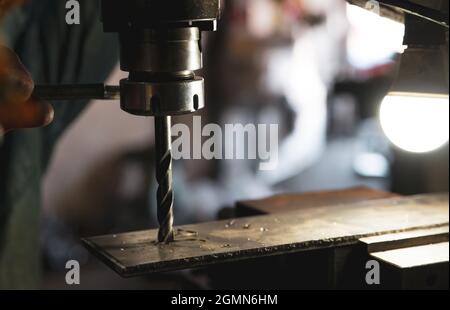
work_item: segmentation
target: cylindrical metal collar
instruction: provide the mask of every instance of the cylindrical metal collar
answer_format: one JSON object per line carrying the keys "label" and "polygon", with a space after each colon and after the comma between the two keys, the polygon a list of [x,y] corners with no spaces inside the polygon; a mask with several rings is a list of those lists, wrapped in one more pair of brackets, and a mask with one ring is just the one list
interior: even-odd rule
{"label": "cylindrical metal collar", "polygon": [[187,28],[154,29],[132,30],[120,33],[121,49],[121,69],[125,71],[152,72],[164,73],[169,72],[194,71],[202,68],[202,58],[200,44],[200,29],[193,27]]}

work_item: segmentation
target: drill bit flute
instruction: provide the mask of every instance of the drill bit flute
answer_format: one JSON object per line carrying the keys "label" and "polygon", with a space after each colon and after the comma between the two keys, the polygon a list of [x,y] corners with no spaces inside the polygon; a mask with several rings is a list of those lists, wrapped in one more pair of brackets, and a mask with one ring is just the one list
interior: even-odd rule
{"label": "drill bit flute", "polygon": [[158,242],[163,243],[167,243],[174,240],[173,225],[173,200],[174,202],[172,179],[172,165],[171,142],[171,116],[165,116],[163,117],[155,117],[156,159],[156,176],[158,184],[157,197],[157,216],[160,227],[158,233]]}

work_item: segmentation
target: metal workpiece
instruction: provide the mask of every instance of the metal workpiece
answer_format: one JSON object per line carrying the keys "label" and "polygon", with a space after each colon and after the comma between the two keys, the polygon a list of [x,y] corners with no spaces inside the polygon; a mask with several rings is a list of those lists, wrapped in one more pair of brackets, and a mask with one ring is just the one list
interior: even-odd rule
{"label": "metal workpiece", "polygon": [[383,283],[383,289],[423,289],[432,290],[448,289],[449,284],[449,224],[438,227],[434,227],[403,232],[370,237],[360,239],[360,242],[368,255],[368,259],[379,262],[381,272],[380,277]]}
{"label": "metal workpiece", "polygon": [[204,78],[196,77],[190,80],[184,80],[168,82],[136,82],[125,79],[121,81],[121,87],[123,95],[121,98],[121,108],[125,111],[132,114],[142,116],[159,116],[178,115],[182,114],[193,113],[203,108],[205,104],[204,95]]}
{"label": "metal workpiece", "polygon": [[120,87],[101,84],[76,84],[74,85],[36,85],[33,92],[33,96],[40,99],[49,101],[56,100],[89,100],[93,99],[98,100],[120,100]]}
{"label": "metal workpiece", "polygon": [[223,221],[182,226],[175,229],[174,242],[163,244],[155,242],[158,232],[153,230],[95,237],[83,239],[85,246],[96,256],[122,276],[138,276],[150,273],[179,270],[230,262],[242,261],[276,255],[281,255],[347,246],[360,244],[361,238],[435,227],[448,227],[449,219],[449,207],[448,194],[441,195],[426,195],[385,199],[348,204],[324,206],[277,214],[256,216]]}
{"label": "metal workpiece", "polygon": [[360,239],[360,243],[364,245],[368,253],[382,252],[404,248],[408,248],[418,246],[422,246],[435,243],[449,242],[449,225],[444,226],[441,226],[396,233],[369,237]]}

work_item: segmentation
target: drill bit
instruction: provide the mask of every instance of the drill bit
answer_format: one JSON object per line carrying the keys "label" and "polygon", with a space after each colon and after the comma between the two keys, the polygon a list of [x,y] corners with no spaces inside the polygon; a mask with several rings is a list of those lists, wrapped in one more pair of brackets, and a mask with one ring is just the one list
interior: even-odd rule
{"label": "drill bit", "polygon": [[172,164],[171,141],[171,116],[155,116],[156,154],[156,176],[158,184],[157,197],[157,215],[159,224],[158,239],[158,243],[168,243],[174,240],[173,223],[173,202],[174,200],[172,182]]}

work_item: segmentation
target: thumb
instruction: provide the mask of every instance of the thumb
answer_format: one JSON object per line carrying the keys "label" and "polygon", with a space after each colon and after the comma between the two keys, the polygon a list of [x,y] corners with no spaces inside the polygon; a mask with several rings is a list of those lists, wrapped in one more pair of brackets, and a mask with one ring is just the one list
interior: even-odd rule
{"label": "thumb", "polygon": [[41,127],[48,125],[53,120],[54,112],[53,107],[49,103],[37,100],[36,98],[31,98],[22,104],[10,104],[0,105],[0,123],[3,127],[5,132],[14,129]]}

